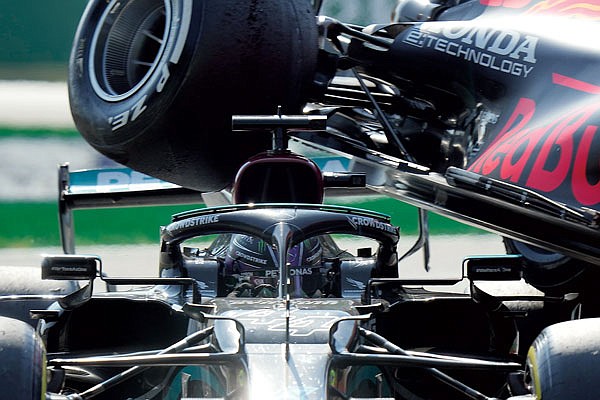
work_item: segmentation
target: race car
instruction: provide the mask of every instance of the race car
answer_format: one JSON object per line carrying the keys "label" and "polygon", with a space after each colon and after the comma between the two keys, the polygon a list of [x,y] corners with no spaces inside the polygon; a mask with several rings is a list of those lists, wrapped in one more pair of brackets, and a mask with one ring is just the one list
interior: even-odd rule
{"label": "race car", "polygon": [[[568,325],[559,324],[544,330],[527,353],[531,334],[538,335],[540,326],[532,321],[545,315],[542,304],[564,312],[576,309],[576,296],[495,296],[482,289],[478,283],[501,284],[522,279],[521,255],[465,256],[463,277],[456,280],[406,280],[399,275],[398,229],[384,213],[322,203],[325,190],[340,185],[345,191],[364,190],[363,174],[323,174],[314,161],[277,146],[250,159],[237,173],[230,204],[196,209],[174,215],[171,222],[161,228],[157,278],[109,277],[104,273],[100,256],[70,254],[46,255],[42,262],[41,278],[66,283],[67,294],[53,295],[40,285],[39,278],[30,276],[20,282],[34,294],[13,293],[0,298],[5,309],[14,310],[13,318],[2,317],[4,370],[0,376],[5,384],[4,398],[86,399],[90,398],[157,399],[221,398],[226,399],[284,398],[289,399],[408,398],[534,398],[541,393],[553,399],[580,389],[548,380],[546,372],[569,374],[572,362],[586,362],[595,343],[595,324],[579,333],[573,354],[558,353],[554,343],[574,342]],[[123,189],[77,187],[78,174],[94,174],[98,171],[70,171],[67,165],[60,167],[60,217],[64,249],[74,249],[72,210],[79,208],[163,204],[202,198],[198,192],[163,182],[161,188],[153,181]],[[290,124],[281,116],[248,117],[257,124]],[[450,286],[467,281],[468,292],[435,289],[436,285]],[[107,290],[93,290],[97,282],[104,282]],[[127,290],[117,290],[123,285],[135,285]],[[45,309],[33,302],[46,301]],[[593,374],[578,370],[577,376]],[[274,137],[283,132],[275,128]]]}
{"label": "race car", "polygon": [[[40,267],[16,276],[2,267],[2,292],[0,399],[115,399],[280,398],[291,399],[536,399],[595,398],[599,391],[600,310],[596,288],[600,261],[597,188],[598,166],[593,159],[598,87],[592,84],[598,59],[594,42],[573,46],[568,33],[595,38],[597,5],[592,2],[571,5],[549,0],[429,2],[399,1],[393,23],[356,26],[317,14],[321,2],[264,0],[229,2],[178,0],[89,1],[74,39],[68,81],[72,115],[82,136],[100,153],[148,178],[126,187],[80,186],[76,177],[97,172],[59,169],[59,215],[63,254],[45,256]],[[107,276],[100,256],[75,254],[74,209],[202,202],[206,207],[176,214],[160,229],[158,276],[150,278]],[[497,255],[465,254],[458,279],[407,279],[399,272],[407,255],[428,247],[427,213],[432,211],[504,236],[507,251]],[[346,195],[382,194],[418,207],[420,227],[418,240],[406,254],[398,254],[399,229],[386,214],[325,203],[323,198],[337,191]],[[345,158],[349,170],[324,172],[311,157],[315,152]],[[511,282],[526,283],[530,293],[513,292]],[[582,69],[561,63],[565,58],[579,61]]]}

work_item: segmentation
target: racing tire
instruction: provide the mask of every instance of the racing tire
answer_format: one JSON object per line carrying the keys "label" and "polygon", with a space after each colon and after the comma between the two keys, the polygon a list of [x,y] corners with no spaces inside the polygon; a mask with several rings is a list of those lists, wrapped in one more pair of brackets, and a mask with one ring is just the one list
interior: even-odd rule
{"label": "racing tire", "polygon": [[[64,296],[73,292],[80,288],[77,281],[68,280],[58,281],[41,279],[41,272],[39,267],[9,266],[0,266],[0,296],[38,295],[59,296]],[[30,318],[30,310],[44,310],[56,300],[49,298],[32,298],[1,302],[0,311],[0,315],[6,317],[15,318],[35,326],[38,321]]]}
{"label": "racing tire", "polygon": [[505,248],[508,254],[519,254],[523,256],[524,262],[524,268],[523,275],[525,280],[530,284],[539,290],[548,293],[564,294],[576,286],[586,268],[586,263],[561,254],[548,251],[538,247],[534,246],[508,238],[503,239]]}
{"label": "racing tire", "polygon": [[299,113],[314,75],[318,49],[315,13],[309,0],[282,1],[278,0],[232,1],[199,0],[91,0],[84,11],[75,35],[69,62],[68,88],[71,111],[76,127],[92,147],[116,162],[152,176],[202,191],[222,190],[231,183],[239,166],[248,158],[271,147],[271,133],[258,134],[231,132],[231,116],[235,114],[275,114],[279,105],[283,113]]}
{"label": "racing tire", "polygon": [[45,350],[42,340],[31,326],[22,321],[5,317],[0,317],[0,388],[0,400],[20,400],[43,399],[45,395]]}
{"label": "racing tire", "polygon": [[527,383],[538,399],[542,398],[546,400],[571,399],[583,400],[588,399],[597,399],[600,392],[600,354],[600,317],[563,322],[549,326],[543,330],[533,343],[528,353],[527,364],[528,379]]}

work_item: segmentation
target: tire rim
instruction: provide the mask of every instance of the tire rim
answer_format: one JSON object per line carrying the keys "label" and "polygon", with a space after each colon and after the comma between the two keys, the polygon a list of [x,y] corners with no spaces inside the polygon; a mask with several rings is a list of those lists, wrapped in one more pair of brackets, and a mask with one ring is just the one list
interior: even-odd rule
{"label": "tire rim", "polygon": [[89,63],[91,84],[97,95],[106,101],[117,101],[122,100],[132,95],[144,85],[153,74],[161,60],[166,46],[169,33],[169,23],[171,19],[171,8],[169,2],[164,0],[133,0],[127,1],[113,0],[104,11],[96,27],[90,48],[91,63]]}

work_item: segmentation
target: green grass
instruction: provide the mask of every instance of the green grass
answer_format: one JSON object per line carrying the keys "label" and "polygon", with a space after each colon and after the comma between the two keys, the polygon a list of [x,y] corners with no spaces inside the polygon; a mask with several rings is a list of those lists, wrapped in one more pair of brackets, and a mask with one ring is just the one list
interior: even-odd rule
{"label": "green grass", "polygon": [[[85,210],[78,210],[74,211],[76,242],[80,244],[117,244],[158,242],[159,236],[159,227],[169,223],[171,214],[186,210],[191,207],[179,206],[167,206],[163,207],[151,207]],[[2,221],[0,228],[0,247],[33,247],[56,246],[60,245],[60,240],[57,205],[49,203],[0,203],[0,217]]]}
{"label": "green grass", "polygon": [[[169,224],[172,214],[196,208],[192,206],[157,206],[153,207],[123,208],[88,210],[74,210],[74,222],[77,244],[85,245],[96,244],[126,244],[157,243],[159,239],[159,226]],[[60,246],[57,205],[53,203],[35,203],[0,203],[0,248]],[[344,205],[378,211],[390,215],[394,224],[400,226],[402,235],[414,235],[418,234],[417,213],[415,208],[395,200],[384,198],[374,198],[359,202],[344,203]],[[484,232],[477,229],[434,214],[430,214],[430,234],[475,234]]]}
{"label": "green grass", "polygon": [[5,127],[0,126],[0,139],[11,138],[33,138],[37,139],[50,137],[61,138],[79,138],[80,136],[79,132],[75,129],[61,128],[41,128],[37,129],[33,128],[27,128]]}

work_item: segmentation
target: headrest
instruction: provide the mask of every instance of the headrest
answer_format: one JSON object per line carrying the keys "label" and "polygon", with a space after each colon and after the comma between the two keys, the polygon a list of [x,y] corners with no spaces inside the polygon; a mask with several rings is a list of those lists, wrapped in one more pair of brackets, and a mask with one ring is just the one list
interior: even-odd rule
{"label": "headrest", "polygon": [[233,202],[237,204],[252,203],[303,203],[320,204],[323,200],[323,178],[320,170],[316,164],[308,158],[286,151],[284,152],[270,152],[262,153],[248,160],[239,170],[236,176],[233,189]]}

